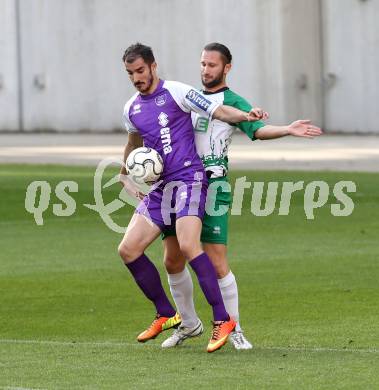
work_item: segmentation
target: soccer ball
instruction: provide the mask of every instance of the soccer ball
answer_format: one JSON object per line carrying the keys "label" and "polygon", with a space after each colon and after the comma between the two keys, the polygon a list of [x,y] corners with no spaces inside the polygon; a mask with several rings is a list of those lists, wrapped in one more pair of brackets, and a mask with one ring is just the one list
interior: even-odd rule
{"label": "soccer ball", "polygon": [[160,176],[163,171],[163,162],[162,158],[159,153],[155,150],[151,148],[147,147],[140,147],[133,150],[129,155],[126,161],[126,165],[128,172],[131,176],[134,181],[140,184],[146,183],[147,184],[152,184],[158,180]]}

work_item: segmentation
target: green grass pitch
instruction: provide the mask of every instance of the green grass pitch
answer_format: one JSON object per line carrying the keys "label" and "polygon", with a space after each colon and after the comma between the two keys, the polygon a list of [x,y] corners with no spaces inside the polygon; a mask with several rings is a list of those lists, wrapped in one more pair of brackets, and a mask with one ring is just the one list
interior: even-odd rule
{"label": "green grass pitch", "polygon": [[[333,217],[330,212],[331,195],[327,205],[315,211],[315,220],[306,220],[303,208],[303,191],[295,194],[288,216],[278,216],[277,208],[271,217],[255,217],[250,213],[249,198],[251,191],[246,190],[243,215],[231,217],[229,254],[230,264],[239,282],[241,322],[247,336],[256,346],[252,351],[235,351],[229,344],[215,354],[207,354],[205,350],[210,333],[211,312],[195,280],[195,304],[206,327],[203,337],[191,340],[174,350],[161,350],[160,345],[169,332],[142,346],[136,342],[136,336],[154,317],[153,307],[142,295],[118,257],[117,246],[122,236],[109,230],[96,213],[84,207],[83,203],[93,203],[93,168],[54,166],[0,165],[1,202],[0,207],[1,250],[0,255],[0,388],[57,389],[141,389],[145,388],[254,389],[371,389],[379,387],[379,174],[316,172],[232,172],[231,183],[239,176],[246,175],[250,181],[303,181],[324,180],[332,185],[341,180],[353,180],[357,186],[357,192],[351,195],[356,207],[350,217]],[[57,217],[52,212],[52,203],[60,203],[53,194],[49,208],[44,215],[44,226],[37,226],[31,214],[25,212],[24,203],[26,186],[34,180],[48,180],[53,187],[62,180],[73,180],[79,183],[79,193],[72,193],[78,208],[72,217]],[[162,254],[161,243],[158,239],[147,252],[160,270],[167,291],[166,278],[161,265]],[[120,224],[127,224],[133,208],[127,206],[116,213],[115,220]],[[106,197],[110,202],[121,189],[115,184],[107,190]]]}

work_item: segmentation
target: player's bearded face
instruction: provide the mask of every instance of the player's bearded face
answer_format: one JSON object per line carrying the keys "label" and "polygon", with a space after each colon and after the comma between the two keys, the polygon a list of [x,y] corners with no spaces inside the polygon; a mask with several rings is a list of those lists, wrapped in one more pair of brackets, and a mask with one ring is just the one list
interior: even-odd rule
{"label": "player's bearded face", "polygon": [[212,88],[216,87],[224,82],[225,73],[225,65],[221,56],[219,52],[215,51],[203,51],[201,58],[201,74],[202,84],[207,88]]}
{"label": "player's bearded face", "polygon": [[148,66],[144,76],[142,79],[137,80],[137,81],[133,83],[137,90],[143,93],[149,91],[153,83],[153,76],[152,72],[151,67]]}
{"label": "player's bearded face", "polygon": [[217,73],[212,75],[213,74],[207,73],[202,73],[201,77],[202,79],[202,83],[205,87],[210,88],[211,88],[215,87],[223,82],[224,73],[223,70],[222,70]]}
{"label": "player's bearded face", "polygon": [[142,58],[137,58],[134,62],[125,64],[130,79],[137,90],[142,93],[145,93],[149,91],[154,81],[154,78],[152,66],[144,62]]}

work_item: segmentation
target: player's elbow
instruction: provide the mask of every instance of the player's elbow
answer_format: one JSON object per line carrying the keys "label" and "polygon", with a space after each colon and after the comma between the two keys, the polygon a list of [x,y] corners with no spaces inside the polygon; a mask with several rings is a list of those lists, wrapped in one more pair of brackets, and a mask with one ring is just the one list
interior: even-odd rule
{"label": "player's elbow", "polygon": [[127,146],[128,148],[129,146],[132,150],[134,149],[143,146],[143,140],[141,136],[139,134],[135,133],[129,133],[128,137]]}
{"label": "player's elbow", "polygon": [[264,130],[260,129],[258,130],[254,133],[254,137],[257,139],[262,140],[266,139],[264,135]]}
{"label": "player's elbow", "polygon": [[217,107],[215,111],[214,111],[212,115],[212,119],[222,120],[220,121],[222,121],[224,117],[224,113],[223,106],[218,106],[220,107]]}

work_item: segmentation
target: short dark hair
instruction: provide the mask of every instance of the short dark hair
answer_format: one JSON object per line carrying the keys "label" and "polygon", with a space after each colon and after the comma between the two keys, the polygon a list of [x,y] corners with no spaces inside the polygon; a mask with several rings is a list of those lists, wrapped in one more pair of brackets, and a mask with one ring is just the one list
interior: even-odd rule
{"label": "short dark hair", "polygon": [[218,51],[221,55],[223,58],[225,64],[230,64],[232,61],[232,56],[230,50],[224,45],[220,43],[214,42],[206,45],[203,50],[208,51]]}
{"label": "short dark hair", "polygon": [[150,65],[155,62],[155,60],[153,52],[151,48],[151,47],[142,44],[138,42],[132,45],[131,45],[126,49],[122,58],[123,62],[131,63],[135,61],[136,59],[140,57],[149,65]]}

